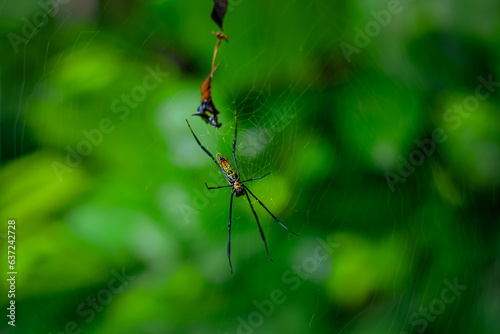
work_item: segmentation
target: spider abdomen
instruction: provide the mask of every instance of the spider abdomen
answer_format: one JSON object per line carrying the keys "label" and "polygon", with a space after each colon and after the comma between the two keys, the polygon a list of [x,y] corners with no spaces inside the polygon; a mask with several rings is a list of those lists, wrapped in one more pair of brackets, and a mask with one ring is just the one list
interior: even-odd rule
{"label": "spider abdomen", "polygon": [[238,175],[231,165],[229,163],[227,159],[222,154],[218,153],[216,155],[217,162],[222,169],[230,184],[232,184],[239,181],[239,179]]}

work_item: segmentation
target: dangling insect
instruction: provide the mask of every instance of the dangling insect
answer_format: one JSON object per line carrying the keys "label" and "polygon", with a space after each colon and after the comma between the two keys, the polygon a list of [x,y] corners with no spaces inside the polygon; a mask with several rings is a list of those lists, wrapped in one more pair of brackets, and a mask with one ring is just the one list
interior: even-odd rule
{"label": "dangling insect", "polygon": [[201,103],[196,113],[191,116],[200,116],[208,124],[213,125],[217,130],[222,124],[218,122],[218,116],[219,112],[215,106],[212,97],[212,82],[213,76],[218,67],[214,67],[217,53],[220,43],[222,39],[228,41],[227,36],[218,32],[214,33],[217,37],[217,42],[215,47],[214,52],[212,63],[212,67],[210,75],[205,79],[201,86]]}
{"label": "dangling insect", "polygon": [[269,210],[243,183],[261,179],[271,173],[268,173],[263,176],[240,181],[240,175],[235,156],[237,137],[237,124],[236,113],[235,116],[235,134],[233,144],[233,159],[236,169],[236,170],[232,167],[227,159],[222,154],[217,153],[215,159],[213,156],[200,142],[194,133],[188,121],[186,121],[194,137],[198,144],[205,152],[216,164],[228,182],[230,184],[216,187],[210,187],[205,183],[207,189],[232,188],[230,202],[228,232],[228,237],[227,254],[232,275],[233,273],[233,269],[230,256],[231,252],[231,221],[233,196],[239,197],[245,195],[257,222],[263,242],[265,246],[267,254],[270,260],[273,261],[270,257],[265,237],[258,218],[250,199],[248,193],[255,198],[264,209],[285,229],[291,233],[298,236],[299,235],[290,230],[275,217]]}

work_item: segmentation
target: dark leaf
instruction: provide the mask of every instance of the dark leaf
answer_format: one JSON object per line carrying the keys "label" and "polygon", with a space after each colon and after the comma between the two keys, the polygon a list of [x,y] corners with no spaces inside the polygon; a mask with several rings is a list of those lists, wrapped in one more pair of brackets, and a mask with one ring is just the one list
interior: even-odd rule
{"label": "dark leaf", "polygon": [[223,31],[223,21],[228,5],[228,1],[226,0],[214,0],[214,7],[212,12],[211,17],[219,26]]}

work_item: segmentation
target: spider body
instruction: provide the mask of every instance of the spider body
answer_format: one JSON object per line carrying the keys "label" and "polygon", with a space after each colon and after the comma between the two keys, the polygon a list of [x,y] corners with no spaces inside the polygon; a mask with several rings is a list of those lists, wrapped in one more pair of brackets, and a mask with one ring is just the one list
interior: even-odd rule
{"label": "spider body", "polygon": [[221,168],[230,186],[232,187],[235,197],[239,197],[246,194],[246,192],[242,184],[240,183],[239,176],[232,166],[230,164],[228,160],[221,154],[217,152],[216,157],[217,162]]}
{"label": "spider body", "polygon": [[240,181],[240,175],[237,164],[235,155],[237,139],[237,124],[236,113],[235,116],[235,135],[233,145],[233,159],[236,169],[233,168],[226,157],[219,153],[217,153],[215,159],[213,156],[200,142],[194,133],[188,121],[186,121],[195,139],[204,152],[214,161],[229,184],[227,185],[215,187],[210,187],[205,183],[207,189],[231,188],[232,190],[230,199],[228,233],[228,237],[227,254],[232,275],[233,271],[230,255],[231,251],[231,226],[232,204],[234,196],[239,197],[245,195],[259,227],[260,234],[265,246],[268,257],[272,262],[268,249],[264,234],[257,215],[250,199],[249,194],[257,200],[260,205],[284,228],[292,234],[297,235],[280,222],[254,194],[243,183],[260,179],[270,174],[271,173],[266,174],[263,176]]}
{"label": "spider body", "polygon": [[229,183],[231,184],[239,181],[239,177],[237,173],[234,169],[230,164],[228,160],[222,154],[218,153],[216,155],[217,162],[220,167],[221,167],[224,174],[227,178]]}

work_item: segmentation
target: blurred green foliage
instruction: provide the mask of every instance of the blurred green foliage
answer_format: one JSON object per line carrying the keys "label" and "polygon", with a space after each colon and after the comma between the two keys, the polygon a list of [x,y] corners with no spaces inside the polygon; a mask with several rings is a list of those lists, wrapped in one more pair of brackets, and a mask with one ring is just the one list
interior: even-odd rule
{"label": "blurred green foliage", "polygon": [[[221,43],[216,63],[221,64],[213,79],[213,97],[223,125],[218,131],[192,116],[199,104],[201,83],[209,73],[217,26],[210,19],[213,1],[134,0],[20,1],[0,4],[0,203],[2,272],[7,273],[7,220],[16,219],[16,327],[9,326],[4,314],[0,327],[2,333],[487,333],[499,333],[499,241],[498,188],[500,181],[500,124],[499,111],[500,2],[492,0],[443,2],[421,1],[230,1],[224,25],[230,43]],[[235,199],[233,208],[232,257],[235,273],[231,277],[226,252],[230,189],[206,190],[204,184],[223,185],[225,180],[192,138],[184,120],[188,117],[201,142],[212,152],[231,156],[235,109],[238,114],[238,165],[244,179],[272,172],[270,176],[247,185],[285,225],[302,236],[289,235],[255,202],[274,263],[268,260],[251,210],[243,198]],[[8,284],[3,283],[0,302],[6,314]],[[345,43],[358,50],[348,55],[342,51]],[[442,134],[440,143],[434,140],[437,129]],[[392,5],[401,10],[387,16]]]}

